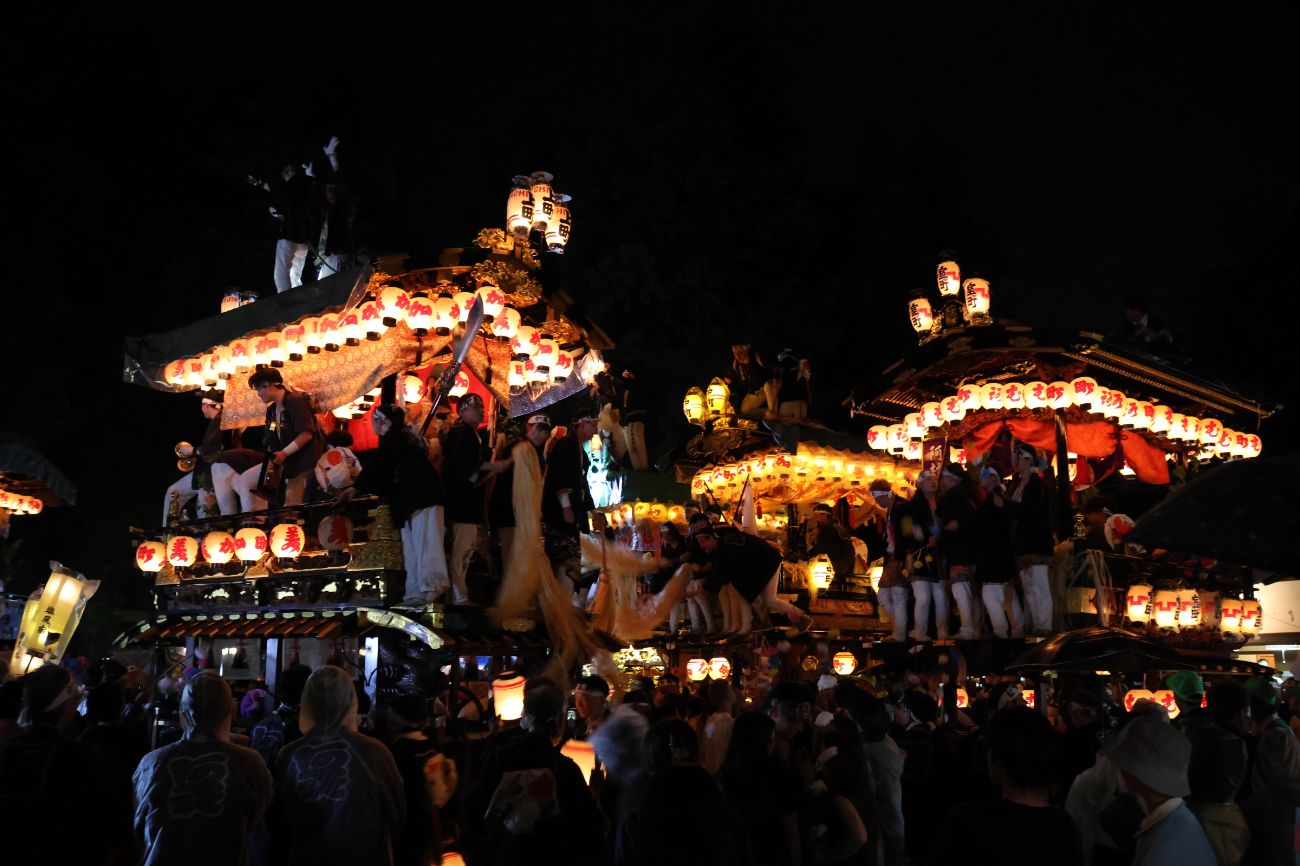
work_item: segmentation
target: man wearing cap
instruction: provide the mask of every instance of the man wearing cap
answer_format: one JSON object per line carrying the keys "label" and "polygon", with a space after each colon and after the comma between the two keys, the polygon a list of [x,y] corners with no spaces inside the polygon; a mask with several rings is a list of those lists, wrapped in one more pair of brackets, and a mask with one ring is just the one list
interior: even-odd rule
{"label": "man wearing cap", "polygon": [[[316,463],[324,449],[324,442],[312,410],[310,399],[306,394],[286,388],[280,372],[272,367],[261,367],[250,376],[248,383],[267,407],[265,423],[265,447],[271,460],[283,467],[285,482],[284,505],[298,505],[304,501],[307,485]],[[259,468],[255,467],[244,474],[245,480]]]}
{"label": "man wearing cap", "polygon": [[1141,824],[1133,864],[1140,866],[1216,866],[1215,856],[1203,829],[1182,798],[1189,795],[1188,770],[1191,746],[1187,739],[1170,724],[1144,716],[1136,718],[1127,725],[1107,753],[1108,759],[1119,769],[1125,789],[1136,795],[1146,814]]}
{"label": "man wearing cap", "polygon": [[454,604],[467,604],[470,600],[466,579],[469,563],[478,544],[480,529],[484,519],[485,497],[481,482],[489,468],[487,448],[478,427],[483,423],[484,407],[482,398],[471,391],[461,397],[457,406],[457,421],[448,432],[443,447],[443,476],[447,499],[446,514],[451,527],[452,543],[451,561],[449,565]]}
{"label": "man wearing cap", "polygon": [[249,862],[248,833],[257,826],[272,800],[272,779],[263,759],[254,750],[231,743],[232,695],[229,685],[213,671],[202,671],[187,684],[181,697],[181,718],[185,733],[181,741],[150,752],[135,771],[135,826],[144,854],[142,861],[147,864],[194,862],[241,864]]}
{"label": "man wearing cap", "polygon": [[550,436],[552,425],[549,417],[543,414],[534,414],[527,419],[522,439],[512,440],[504,450],[504,454],[486,467],[497,475],[489,500],[489,520],[498,537],[502,556],[503,572],[508,571],[510,560],[515,551],[516,503],[520,497],[516,492],[519,475],[516,471],[517,449],[526,442],[534,449],[540,477],[544,478],[546,462],[543,449]]}
{"label": "man wearing cap", "polygon": [[1178,710],[1177,718],[1173,722],[1174,726],[1185,734],[1197,727],[1214,723],[1208,709],[1202,707],[1205,688],[1201,675],[1192,670],[1176,671],[1166,678],[1166,686],[1173,692]]}
{"label": "man wearing cap", "polygon": [[1281,863],[1292,864],[1295,853],[1295,809],[1300,806],[1300,756],[1295,735],[1277,715],[1277,691],[1269,676],[1255,676],[1246,681],[1245,687],[1250,699],[1250,714],[1255,742],[1249,778],[1249,794],[1242,803],[1251,835],[1251,844],[1244,862],[1268,864]]}

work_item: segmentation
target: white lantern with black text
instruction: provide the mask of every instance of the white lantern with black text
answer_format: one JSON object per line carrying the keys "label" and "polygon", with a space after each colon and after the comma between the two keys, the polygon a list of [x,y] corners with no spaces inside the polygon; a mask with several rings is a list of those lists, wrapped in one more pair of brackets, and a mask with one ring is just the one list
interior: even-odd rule
{"label": "white lantern with black text", "polygon": [[960,268],[957,262],[949,260],[939,263],[936,270],[937,287],[941,296],[949,297],[957,295],[961,289],[961,275]]}
{"label": "white lantern with black text", "polygon": [[991,298],[991,294],[988,280],[972,278],[966,280],[964,284],[964,303],[967,320],[972,323],[988,322]]}
{"label": "white lantern with black text", "polygon": [[534,209],[532,191],[525,188],[514,188],[509,193],[507,205],[507,216],[506,223],[508,232],[514,237],[525,240],[527,239],[532,227]]}
{"label": "white lantern with black text", "polygon": [[1145,584],[1133,584],[1127,589],[1125,601],[1128,619],[1135,623],[1144,623],[1149,622],[1152,616],[1153,590],[1151,585]]}
{"label": "white lantern with black text", "polygon": [[923,335],[930,332],[934,321],[932,307],[926,298],[918,296],[910,300],[908,308],[909,316],[912,326],[917,333]]}

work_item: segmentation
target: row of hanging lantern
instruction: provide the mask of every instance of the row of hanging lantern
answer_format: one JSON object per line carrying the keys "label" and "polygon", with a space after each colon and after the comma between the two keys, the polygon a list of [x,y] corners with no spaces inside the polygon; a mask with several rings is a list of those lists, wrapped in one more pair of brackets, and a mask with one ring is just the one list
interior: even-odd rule
{"label": "row of hanging lantern", "polygon": [[970,413],[980,411],[1054,410],[1075,407],[1114,421],[1122,427],[1162,434],[1169,440],[1197,446],[1208,455],[1249,458],[1260,456],[1263,443],[1258,435],[1229,429],[1215,418],[1199,418],[1175,412],[1168,406],[1129,397],[1117,390],[1100,387],[1094,378],[1083,376],[1069,381],[992,382],[959,386],[956,393],[940,400],[923,403],[918,411],[905,415],[902,423],[891,425],[875,425],[868,430],[867,441],[872,448],[904,456],[911,450],[919,455],[919,445],[935,428],[960,422]]}
{"label": "row of hanging lantern", "polygon": [[550,253],[562,254],[570,236],[572,222],[568,204],[571,200],[570,196],[556,192],[552,185],[555,177],[548,172],[541,171],[525,176],[516,176],[513,180],[513,187],[508,196],[506,210],[506,228],[509,234],[525,242],[533,231],[540,232]]}
{"label": "row of hanging lantern", "polygon": [[[145,541],[137,547],[136,566],[145,573],[157,573],[168,563],[174,568],[191,568],[199,562],[200,552],[205,563],[223,565],[235,560],[245,563],[255,563],[268,554],[280,559],[296,559],[303,553],[307,545],[303,528],[297,522],[274,525],[269,535],[260,528],[244,527],[232,534],[221,530],[209,532],[200,539],[184,535],[171,536],[164,541]],[[321,519],[317,529],[317,540],[321,550],[334,551],[345,549],[353,540],[353,525],[350,519],[342,515],[329,515]]]}
{"label": "row of hanging lantern", "polygon": [[20,515],[33,515],[40,514],[44,507],[43,501],[36,497],[22,495],[0,488],[0,510],[6,511]]}
{"label": "row of hanging lantern", "polygon": [[[946,260],[939,263],[936,270],[937,285],[941,301],[945,308],[956,308],[960,296],[960,314],[967,324],[977,326],[990,324],[992,320],[990,315],[991,293],[989,282],[981,278],[969,278],[963,281],[958,263],[952,260]],[[915,331],[925,339],[935,335],[945,324],[956,325],[957,311],[953,310],[950,316],[936,315],[923,290],[918,289],[908,304],[909,319]]]}
{"label": "row of hanging lantern", "polygon": [[904,481],[904,471],[900,468],[870,460],[855,460],[844,457],[795,454],[779,451],[754,455],[735,462],[704,467],[696,472],[691,483],[692,497],[711,493],[721,500],[738,497],[748,481],[758,490],[783,483],[818,482],[840,483],[848,487],[862,487],[881,477],[895,483]]}
{"label": "row of hanging lantern", "polygon": [[1150,584],[1132,584],[1126,592],[1125,605],[1127,617],[1131,622],[1140,624],[1153,623],[1156,627],[1166,629],[1217,628],[1225,634],[1255,635],[1261,631],[1263,614],[1261,604],[1255,599],[1243,599],[1206,589],[1184,588],[1155,590]]}
{"label": "row of hanging lantern", "polygon": [[718,680],[726,680],[731,676],[732,667],[729,658],[719,656],[707,660],[703,658],[693,658],[687,661],[685,668],[688,680],[695,682],[700,682],[707,678]]}
{"label": "row of hanging lantern", "polygon": [[[289,362],[299,362],[307,355],[338,351],[381,339],[388,330],[404,323],[414,334],[445,336],[466,323],[476,297],[483,301],[485,330],[489,336],[510,345],[523,387],[564,382],[574,370],[577,355],[534,327],[523,324],[519,312],[506,304],[507,296],[496,284],[482,280],[477,292],[457,291],[452,283],[444,283],[446,292],[420,290],[412,294],[395,285],[383,286],[374,297],[347,311],[306,317],[277,330],[241,338],[198,355],[169,362],[162,373],[165,381],[176,388],[225,388],[228,379],[261,366],[282,367]],[[511,380],[514,385],[515,369],[512,365]]]}
{"label": "row of hanging lantern", "polygon": [[665,522],[680,524],[685,523],[685,512],[683,506],[651,501],[639,501],[634,503],[624,503],[604,510],[608,522],[616,528],[632,525],[640,520],[647,519],[657,524]]}

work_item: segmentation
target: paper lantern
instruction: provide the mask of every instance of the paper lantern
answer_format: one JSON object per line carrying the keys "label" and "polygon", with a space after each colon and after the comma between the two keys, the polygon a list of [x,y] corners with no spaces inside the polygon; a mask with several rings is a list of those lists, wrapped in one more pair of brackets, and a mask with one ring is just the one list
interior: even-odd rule
{"label": "paper lantern", "polygon": [[1035,689],[1027,687],[1021,692],[1021,698],[1029,709],[1036,709],[1036,702],[1037,694]]}
{"label": "paper lantern", "polygon": [[990,382],[981,386],[981,405],[984,410],[1000,410],[1004,408],[1003,395],[1003,384],[996,382]]}
{"label": "paper lantern", "polygon": [[1155,416],[1155,405],[1147,401],[1137,401],[1136,410],[1136,414],[1131,423],[1134,428],[1140,430],[1144,430],[1149,429],[1154,422]]}
{"label": "paper lantern", "polygon": [[705,394],[706,405],[710,418],[730,414],[730,407],[729,402],[730,390],[726,383],[719,378],[714,378],[707,387]]}
{"label": "paper lantern", "polygon": [[1254,458],[1259,456],[1262,451],[1262,441],[1260,437],[1251,433],[1246,438],[1245,452],[1244,456],[1248,458]]}
{"label": "paper lantern", "polygon": [[1008,410],[1020,410],[1026,408],[1026,393],[1024,385],[1020,383],[1010,382],[1003,385],[1003,407]]}
{"label": "paper lantern", "polygon": [[203,539],[202,544],[203,557],[207,562],[215,564],[224,564],[230,562],[236,551],[234,537],[225,531],[214,531],[206,534]]}
{"label": "paper lantern", "polygon": [[688,423],[702,425],[705,419],[706,408],[704,394],[702,390],[697,387],[692,387],[687,391],[683,401],[683,411]]}
{"label": "paper lantern", "polygon": [[903,423],[906,429],[909,438],[919,439],[924,437],[926,433],[926,428],[922,421],[922,417],[921,413],[909,413],[904,416]]}
{"label": "paper lantern", "polygon": [[1167,433],[1170,429],[1174,413],[1170,407],[1163,405],[1154,405],[1151,423],[1149,428],[1152,433]]}
{"label": "paper lantern", "polygon": [[383,316],[379,303],[375,300],[369,300],[359,305],[356,310],[361,326],[362,334],[367,341],[378,341],[389,327],[383,323]]}
{"label": "paper lantern", "polygon": [[545,370],[539,368],[534,359],[529,359],[524,362],[526,379],[531,383],[546,384],[549,380],[549,369]]}
{"label": "paper lantern", "polygon": [[555,207],[554,218],[549,225],[545,237],[550,252],[554,254],[562,254],[571,236],[572,219],[570,209],[564,204],[556,203]]}
{"label": "paper lantern", "polygon": [[909,440],[903,451],[903,456],[906,460],[913,461],[921,461],[923,450],[922,442],[918,440]]}
{"label": "paper lantern", "polygon": [[1103,395],[1103,415],[1108,418],[1119,419],[1123,413],[1126,400],[1126,396],[1120,391],[1106,389]]}
{"label": "paper lantern", "polygon": [[99,581],[86,581],[81,575],[52,562],[53,567],[48,579],[38,595],[34,592],[25,606],[19,625],[19,632],[10,657],[10,677],[20,677],[45,664],[58,664],[67,648],[81,618],[86,603],[98,589]]}
{"label": "paper lantern", "polygon": [[468,393],[471,384],[468,373],[462,369],[457,372],[453,383],[448,392],[449,396],[458,398]]}
{"label": "paper lantern", "polygon": [[465,860],[458,852],[445,851],[442,855],[441,866],[466,866]]}
{"label": "paper lantern", "polygon": [[968,321],[976,322],[987,318],[990,310],[991,295],[989,281],[978,278],[972,278],[965,281],[964,286],[964,302],[965,310]]}
{"label": "paper lantern", "polygon": [[514,353],[515,360],[522,361],[533,357],[540,347],[541,335],[534,327],[521,324],[518,328],[516,334],[511,340],[511,349]]}
{"label": "paper lantern", "polygon": [[1186,416],[1180,413],[1171,413],[1169,429],[1166,434],[1167,438],[1177,441],[1181,440],[1186,426]]}
{"label": "paper lantern", "polygon": [[961,277],[959,265],[954,261],[943,261],[937,267],[936,273],[938,290],[941,296],[956,296],[961,290]]}
{"label": "paper lantern", "polygon": [[1229,428],[1222,427],[1218,441],[1213,446],[1217,454],[1229,457],[1236,434],[1237,433]]}
{"label": "paper lantern", "polygon": [[1219,420],[1212,418],[1203,419],[1198,429],[1199,440],[1202,444],[1211,445],[1217,444],[1221,436],[1223,428],[1222,424]]}
{"label": "paper lantern", "polygon": [[908,307],[909,317],[913,328],[919,334],[926,334],[931,330],[934,320],[932,308],[928,300],[923,297],[916,297],[910,301]]}
{"label": "paper lantern", "polygon": [[1186,588],[1178,590],[1177,595],[1178,606],[1177,611],[1177,625],[1181,628],[1189,628],[1199,625],[1201,620],[1201,608],[1198,594],[1195,589]]}
{"label": "paper lantern", "polygon": [[1152,604],[1153,600],[1152,587],[1146,584],[1133,584],[1128,588],[1125,601],[1128,618],[1133,623],[1144,623],[1149,622],[1152,616]]}
{"label": "paper lantern", "polygon": [[895,424],[888,427],[888,445],[890,450],[900,454],[906,447],[909,440],[905,426],[901,424]]}
{"label": "paper lantern", "polygon": [[836,674],[843,676],[847,676],[852,675],[857,668],[858,664],[857,660],[853,653],[845,651],[836,653],[832,659],[832,667]]}
{"label": "paper lantern", "polygon": [[1219,627],[1222,632],[1231,633],[1240,631],[1243,612],[1243,600],[1231,597],[1225,597],[1220,600],[1219,609],[1220,618]]}
{"label": "paper lantern", "polygon": [[1045,395],[1047,407],[1054,410],[1062,410],[1068,408],[1072,405],[1071,392],[1069,383],[1062,381],[1056,381],[1048,384]]}
{"label": "paper lantern", "polygon": [[324,335],[320,329],[320,317],[306,317],[299,322],[303,329],[302,341],[308,354],[318,354],[322,351],[324,344]]}
{"label": "paper lantern", "polygon": [[550,370],[558,355],[559,349],[557,341],[550,338],[542,337],[537,352],[533,360],[541,372],[549,376]]}
{"label": "paper lantern", "polygon": [[1179,717],[1180,712],[1174,692],[1168,689],[1163,689],[1152,692],[1150,699],[1165,708],[1171,721]]}
{"label": "paper lantern", "polygon": [[432,300],[433,314],[431,326],[437,336],[448,336],[459,320],[459,309],[454,300],[447,296],[440,296]]}
{"label": "paper lantern", "polygon": [[191,358],[186,360],[186,373],[184,384],[190,387],[201,387],[205,384],[206,366],[205,359],[201,356]]}
{"label": "paper lantern", "polygon": [[1132,712],[1134,707],[1139,700],[1154,700],[1154,694],[1150,690],[1144,689],[1130,689],[1125,693],[1123,701],[1124,707],[1126,712]]}
{"label": "paper lantern", "polygon": [[867,444],[872,448],[879,450],[887,450],[889,446],[888,435],[889,428],[883,425],[873,425],[867,432]]}
{"label": "paper lantern", "polygon": [[569,350],[560,349],[551,367],[550,375],[553,382],[560,383],[565,382],[572,373],[575,366],[575,357],[573,352]]}
{"label": "paper lantern", "polygon": [[261,529],[253,527],[246,527],[237,531],[234,536],[235,554],[238,559],[245,562],[254,562],[260,559],[266,551],[268,544],[267,536]]}
{"label": "paper lantern", "polygon": [[459,323],[463,324],[467,323],[469,316],[471,312],[477,296],[473,293],[466,291],[462,291],[455,294],[452,299],[458,310],[458,319]]}
{"label": "paper lantern", "polygon": [[194,538],[186,536],[174,536],[167,541],[167,552],[168,560],[173,567],[180,568],[188,568],[196,562],[199,550],[199,544]]}
{"label": "paper lantern", "polygon": [[288,359],[288,350],[282,334],[278,332],[271,332],[257,338],[258,348],[258,354],[264,354],[271,366],[278,368],[283,367]]}
{"label": "paper lantern", "polygon": [[166,547],[163,543],[156,541],[146,541],[137,547],[136,560],[137,567],[143,572],[155,573],[160,571],[166,559]]}
{"label": "paper lantern", "polygon": [[1253,600],[1242,600],[1241,605],[1241,614],[1240,629],[1243,635],[1251,636],[1259,633],[1262,628],[1262,608],[1260,602]]}
{"label": "paper lantern", "polygon": [[340,313],[338,321],[340,334],[345,345],[354,347],[359,345],[364,336],[364,330],[362,326],[359,309],[353,309]]}
{"label": "paper lantern", "polygon": [[220,378],[228,378],[234,374],[235,368],[232,349],[228,344],[216,347],[213,351],[213,364],[215,371]]}
{"label": "paper lantern", "polygon": [[589,782],[596,766],[596,756],[593,744],[588,741],[582,741],[570,738],[561,748],[561,754],[573,761],[580,771],[585,782]]}
{"label": "paper lantern", "polygon": [[506,223],[507,231],[513,236],[522,240],[526,240],[531,230],[534,211],[532,193],[530,189],[522,188],[515,188],[510,191],[507,202],[507,210]]}
{"label": "paper lantern", "polygon": [[299,322],[285,327],[281,332],[289,361],[301,361],[307,349],[305,338],[306,334],[306,329],[303,323]]}
{"label": "paper lantern", "polygon": [[[959,386],[955,395],[962,404],[967,413],[977,411],[982,407],[982,391],[980,386],[975,384],[967,384]],[[924,405],[922,410],[924,415]]]}
{"label": "paper lantern", "polygon": [[969,694],[966,689],[959,687],[956,690],[956,707],[959,709],[964,709],[969,708],[970,704]]}
{"label": "paper lantern", "polygon": [[725,680],[730,677],[731,671],[731,662],[725,657],[712,657],[709,662],[709,677],[715,680]]}
{"label": "paper lantern", "polygon": [[1098,386],[1095,379],[1085,376],[1074,378],[1069,384],[1069,395],[1074,405],[1085,408],[1092,407],[1098,394]]}
{"label": "paper lantern", "polygon": [[497,339],[506,342],[510,342],[519,328],[521,320],[520,315],[517,310],[511,307],[503,307],[494,320],[492,330]]}
{"label": "paper lantern", "polygon": [[422,399],[426,392],[426,383],[417,375],[408,373],[403,376],[402,381],[402,393],[404,402],[410,404],[417,403]]}
{"label": "paper lantern", "polygon": [[344,515],[326,515],[320,522],[318,526],[317,537],[322,549],[329,551],[335,551],[347,548],[351,542],[353,534],[353,522]]}
{"label": "paper lantern", "polygon": [[272,530],[269,542],[269,549],[273,556],[283,559],[293,559],[298,557],[303,551],[305,540],[301,525],[287,523],[276,525]]}
{"label": "paper lantern", "polygon": [[417,336],[425,336],[433,326],[434,316],[434,302],[426,292],[418,292],[411,296],[408,308],[406,312],[406,323]]}
{"label": "paper lantern", "polygon": [[708,661],[703,658],[692,658],[686,662],[686,671],[688,679],[695,682],[703,681],[708,675],[709,668]]}
{"label": "paper lantern", "polygon": [[340,328],[340,317],[336,314],[326,314],[319,318],[318,330],[321,336],[323,348],[327,352],[334,352],[339,350],[342,339]]}
{"label": "paper lantern", "polygon": [[1025,407],[1032,410],[1047,408],[1047,383],[1040,381],[1030,381],[1024,385],[1024,397]]}
{"label": "paper lantern", "polygon": [[[942,415],[942,408],[940,402],[926,402],[921,407],[919,415],[922,425],[920,431],[916,434],[916,438],[922,438],[925,434],[925,428],[934,428],[942,426],[944,422]],[[905,422],[910,415],[905,417]]]}
{"label": "paper lantern", "polygon": [[531,189],[534,207],[532,228],[545,234],[554,215],[555,202],[552,188],[548,182],[541,181],[533,184]]}
{"label": "paper lantern", "polygon": [[166,383],[175,387],[182,387],[186,384],[187,366],[186,361],[182,359],[169,362],[163,369],[163,378]]}
{"label": "paper lantern", "polygon": [[531,362],[525,361],[511,361],[508,367],[507,382],[508,387],[512,389],[522,389],[527,385],[528,381],[526,365]]}
{"label": "paper lantern", "polygon": [[491,690],[495,713],[500,721],[513,721],[518,720],[522,717],[524,709],[524,694],[526,682],[525,678],[512,672],[507,672],[492,681]]}
{"label": "paper lantern", "polygon": [[809,565],[810,575],[813,585],[819,589],[828,589],[836,576],[834,568],[827,554],[819,554]]}
{"label": "paper lantern", "polygon": [[954,395],[943,399],[940,403],[941,408],[940,413],[941,417],[945,422],[952,423],[960,422],[964,418],[966,411],[965,407],[960,399]]}
{"label": "paper lantern", "polygon": [[1202,420],[1194,416],[1186,415],[1181,422],[1178,438],[1182,441],[1193,443],[1198,441]]}
{"label": "paper lantern", "polygon": [[376,296],[376,300],[381,316],[381,321],[388,327],[395,327],[405,320],[410,303],[410,297],[406,291],[399,286],[390,285],[381,288]]}
{"label": "paper lantern", "polygon": [[497,316],[502,312],[506,302],[506,296],[496,284],[486,283],[478,289],[476,295],[483,305],[483,320],[485,324],[492,324]]}
{"label": "paper lantern", "polygon": [[1177,623],[1178,601],[1176,592],[1172,590],[1157,590],[1154,595],[1153,609],[1155,625],[1162,628],[1173,628]]}
{"label": "paper lantern", "polygon": [[1139,402],[1136,398],[1126,397],[1122,402],[1118,420],[1121,425],[1128,427],[1136,427],[1140,412]]}

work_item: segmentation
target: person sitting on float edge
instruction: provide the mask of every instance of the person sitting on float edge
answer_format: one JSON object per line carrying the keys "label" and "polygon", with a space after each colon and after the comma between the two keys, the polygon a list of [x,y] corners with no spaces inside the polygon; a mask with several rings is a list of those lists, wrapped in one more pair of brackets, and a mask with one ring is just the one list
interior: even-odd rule
{"label": "person sitting on float edge", "polygon": [[696,523],[691,526],[692,534],[705,554],[709,555],[713,569],[705,584],[712,590],[720,590],[725,580],[739,596],[741,601],[734,606],[733,634],[747,634],[752,628],[753,604],[760,600],[768,611],[782,613],[801,631],[807,631],[813,624],[812,618],[793,605],[779,598],[776,593],[781,570],[782,557],[780,551],[764,540],[729,526],[709,527]]}
{"label": "person sitting on float edge", "polygon": [[[306,394],[286,388],[280,372],[272,367],[260,367],[249,377],[248,384],[267,407],[265,422],[265,446],[271,460],[284,467],[285,486],[284,505],[299,505],[304,501],[307,485],[322,450],[322,442],[309,398]],[[254,473],[260,471],[259,467],[253,467],[244,474],[245,481]]]}
{"label": "person sitting on float edge", "polygon": [[226,448],[221,423],[223,405],[220,392],[201,392],[201,411],[208,424],[200,447],[188,446],[188,453],[183,447],[179,452],[181,456],[198,458],[193,469],[169,487],[165,494],[162,526],[168,526],[173,493],[177,496],[179,509],[198,496],[201,491],[210,487],[214,492],[221,515],[228,516],[238,513],[252,511],[264,506],[241,481],[241,473],[261,463],[263,455],[255,450],[238,447]]}

